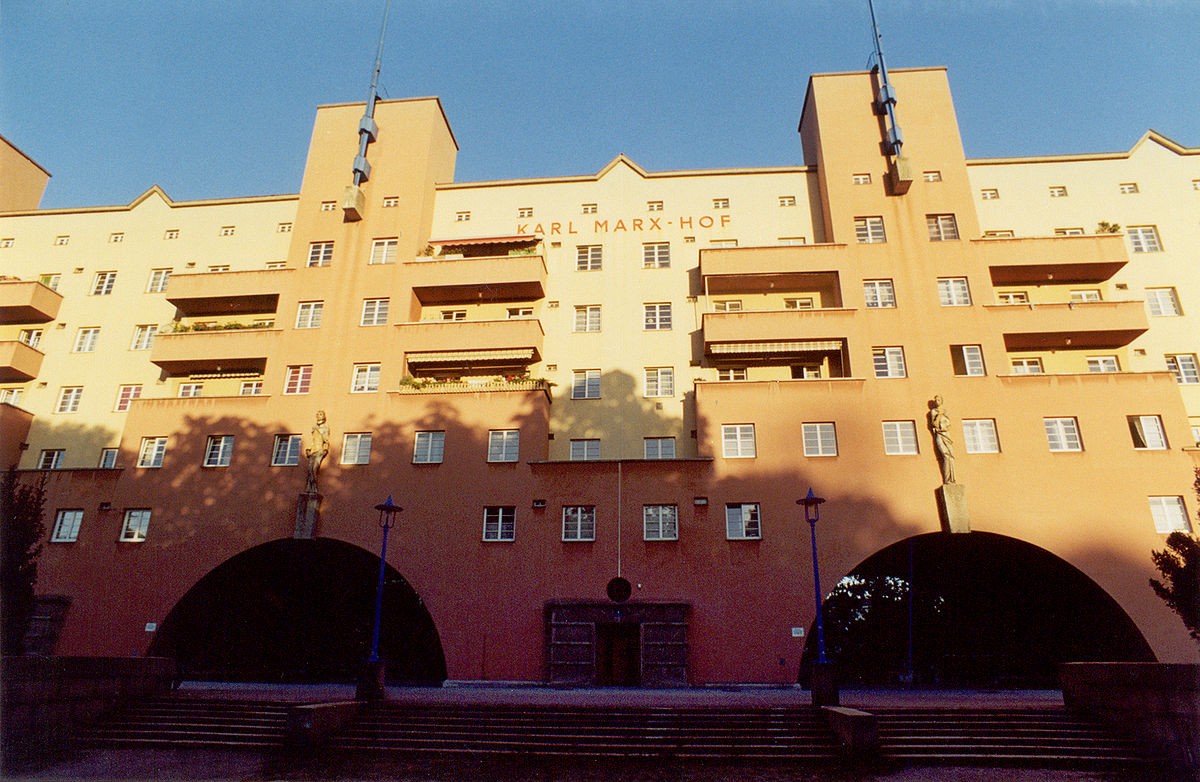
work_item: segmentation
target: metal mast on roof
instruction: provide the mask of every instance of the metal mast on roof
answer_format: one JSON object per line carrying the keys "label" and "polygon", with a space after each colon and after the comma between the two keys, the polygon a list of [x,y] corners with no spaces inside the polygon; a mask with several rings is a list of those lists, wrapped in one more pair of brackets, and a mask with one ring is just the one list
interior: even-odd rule
{"label": "metal mast on roof", "polygon": [[391,0],[387,0],[380,33],[376,59],[365,111],[359,127],[359,150],[354,162],[354,176],[353,183],[356,187],[369,178],[370,168],[366,155],[369,143],[376,138],[378,129],[373,118],[378,95],[378,87],[387,23]]}
{"label": "metal mast on roof", "polygon": [[887,115],[890,127],[887,142],[889,153],[900,158],[903,141],[900,128],[895,115],[896,98],[895,91],[889,80],[882,47],[882,37],[877,24],[872,0],[868,0],[875,43],[875,54],[880,77],[880,85],[877,97],[877,104]]}

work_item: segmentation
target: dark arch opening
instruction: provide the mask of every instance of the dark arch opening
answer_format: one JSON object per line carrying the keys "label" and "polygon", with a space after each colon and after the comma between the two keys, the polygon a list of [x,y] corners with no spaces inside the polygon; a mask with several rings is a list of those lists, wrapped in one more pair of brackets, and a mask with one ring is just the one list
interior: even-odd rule
{"label": "dark arch opening", "polygon": [[[262,544],[227,560],[195,584],[170,612],[155,635],[148,654],[177,658],[183,678],[231,681],[282,682],[354,681],[369,652],[380,558],[349,543],[329,539],[307,540],[284,539]],[[421,599],[400,573],[388,566],[385,573],[379,656],[386,661],[389,683],[440,683],[446,679],[445,659],[436,627]]]}
{"label": "dark arch opening", "polygon": [[[1104,590],[1070,563],[1032,544],[992,533],[974,532],[967,534],[934,533],[916,536],[889,546],[866,559],[837,584],[823,602],[826,649],[840,683],[848,686],[889,687],[1056,688],[1058,663],[1072,661],[1155,661],[1152,650],[1130,617]],[[809,684],[817,643],[814,626],[808,637],[800,668],[800,682]]]}

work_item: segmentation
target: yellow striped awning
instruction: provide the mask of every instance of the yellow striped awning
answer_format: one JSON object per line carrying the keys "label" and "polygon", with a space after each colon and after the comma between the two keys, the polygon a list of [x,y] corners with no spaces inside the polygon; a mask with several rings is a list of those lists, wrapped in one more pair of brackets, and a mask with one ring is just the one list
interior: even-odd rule
{"label": "yellow striped awning", "polygon": [[521,360],[531,362],[534,358],[534,349],[530,348],[512,349],[449,351],[421,352],[408,353],[406,357],[409,364],[460,363]]}
{"label": "yellow striped awning", "polygon": [[708,346],[709,353],[714,355],[799,353],[836,351],[841,350],[843,343],[839,340],[795,340],[791,341],[713,343]]}

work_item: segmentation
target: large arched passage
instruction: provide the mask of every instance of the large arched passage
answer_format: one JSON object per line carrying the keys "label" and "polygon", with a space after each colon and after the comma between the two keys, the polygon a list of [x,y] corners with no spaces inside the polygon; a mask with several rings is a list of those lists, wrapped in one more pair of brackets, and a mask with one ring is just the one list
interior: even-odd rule
{"label": "large arched passage", "polygon": [[[1004,688],[1055,687],[1057,664],[1069,661],[1154,661],[1154,656],[1144,637],[1121,607],[1089,577],[1057,556],[1023,541],[991,533],[973,532],[969,534],[931,533],[898,542],[869,557],[836,585],[823,604],[827,657],[834,663],[838,679],[847,686],[894,686]],[[817,645],[815,632],[810,632],[801,665],[800,680],[807,684]]]}
{"label": "large arched passage", "polygon": [[[283,539],[263,544],[227,560],[199,581],[170,612],[155,636],[148,653],[177,658],[183,677],[237,681],[353,681],[369,652],[379,557],[350,544],[330,539],[306,540]],[[388,681],[440,683],[447,676],[444,655],[434,623],[416,592],[397,571],[386,568],[379,655],[387,662]]]}

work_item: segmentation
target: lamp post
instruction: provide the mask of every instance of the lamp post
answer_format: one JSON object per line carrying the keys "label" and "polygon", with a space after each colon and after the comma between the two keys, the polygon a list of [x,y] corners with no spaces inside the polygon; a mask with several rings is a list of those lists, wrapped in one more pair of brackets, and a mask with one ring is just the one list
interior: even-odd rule
{"label": "lamp post", "polygon": [[385,666],[378,653],[381,624],[382,600],[386,569],[386,557],[389,531],[395,523],[396,515],[403,510],[400,506],[395,505],[390,494],[385,502],[373,507],[379,512],[378,524],[382,531],[382,541],[374,607],[374,618],[370,652],[359,681],[356,695],[357,699],[378,700],[384,698]]}
{"label": "lamp post", "polygon": [[820,517],[819,506],[825,502],[825,498],[816,496],[810,486],[806,496],[796,502],[804,507],[805,519],[810,527],[817,642],[817,659],[813,666],[811,687],[814,706],[838,705],[839,698],[831,664],[826,655],[823,624],[822,595],[820,583],[817,546],[815,530]]}

